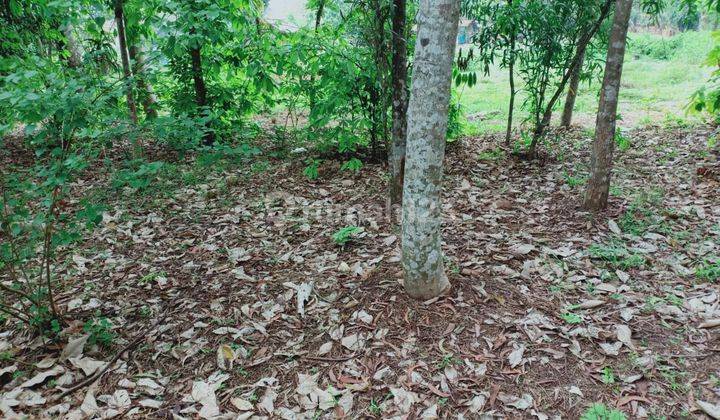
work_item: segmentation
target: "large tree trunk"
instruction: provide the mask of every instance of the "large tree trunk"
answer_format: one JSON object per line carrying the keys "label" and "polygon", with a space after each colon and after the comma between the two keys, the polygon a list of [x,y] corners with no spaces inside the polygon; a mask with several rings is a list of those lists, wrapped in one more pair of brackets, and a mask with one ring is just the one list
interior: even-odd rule
{"label": "large tree trunk", "polygon": [[600,102],[597,116],[595,138],[593,145],[591,161],[591,176],[588,182],[584,205],[587,210],[598,211],[606,208],[608,200],[616,127],[617,112],[629,21],[632,9],[633,0],[616,0],[616,8],[610,37],[603,83],[600,94]]}
{"label": "large tree trunk", "polygon": [[157,117],[157,98],[154,93],[152,86],[146,79],[144,76],[144,60],[142,48],[136,45],[130,45],[129,50],[128,50],[130,59],[132,62],[132,70],[135,76],[138,88],[140,91],[141,100],[145,114],[147,119],[153,119]]}
{"label": "large tree trunk", "polygon": [[131,119],[133,123],[137,124],[137,111],[133,94],[133,89],[132,76],[128,54],[125,29],[123,4],[123,0],[114,0],[114,12],[118,35],[119,47],[126,88],[126,96]]}
{"label": "large tree trunk", "polygon": [[579,87],[581,74],[584,61],[585,51],[581,51],[580,65],[574,68],[569,84],[568,91],[561,120],[561,126],[567,128],[571,127],[575,104]]}
{"label": "large tree trunk", "polygon": [[[201,46],[198,44],[190,49],[191,62],[194,85],[196,105],[200,112],[205,112],[207,105],[207,90],[204,79],[201,56]],[[214,144],[215,138],[214,133],[210,127],[206,125],[206,132],[204,136],[204,144],[207,146]],[[192,28],[189,33],[193,34],[196,32]]]}
{"label": "large tree trunk", "polygon": [[448,290],[450,285],[444,270],[441,246],[441,228],[442,222],[441,205],[442,179],[454,52],[458,30],[460,0],[421,0],[418,15],[418,31],[410,98],[408,108],[407,145],[403,200],[402,243],[402,263],[404,270],[404,285],[407,292],[412,298],[425,299],[436,297]]}
{"label": "large tree trunk", "polygon": [[389,157],[390,179],[390,206],[402,205],[403,185],[406,144],[408,96],[407,83],[407,45],[405,28],[406,24],[406,0],[393,0],[392,30],[392,42],[393,46],[392,57],[392,114],[393,118],[392,127],[392,137]]}

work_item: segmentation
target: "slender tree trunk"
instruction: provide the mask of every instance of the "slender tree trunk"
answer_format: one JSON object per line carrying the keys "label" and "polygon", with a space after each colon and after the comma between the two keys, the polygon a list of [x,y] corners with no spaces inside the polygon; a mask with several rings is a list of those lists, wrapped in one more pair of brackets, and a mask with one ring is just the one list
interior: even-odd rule
{"label": "slender tree trunk", "polygon": [[392,32],[392,89],[392,113],[393,117],[392,130],[392,141],[389,156],[390,180],[390,206],[402,205],[403,185],[406,144],[408,96],[407,83],[407,49],[405,28],[406,24],[406,0],[393,0]]}
{"label": "slender tree trunk", "polygon": [[315,31],[317,32],[318,29],[321,23],[322,18],[324,13],[325,1],[326,0],[320,0],[317,11],[316,10],[315,21]]}
{"label": "slender tree trunk", "polygon": [[580,65],[574,68],[569,84],[568,91],[561,120],[561,126],[567,128],[571,127],[574,108],[579,87],[581,74],[584,61],[585,51],[581,51]]}
{"label": "slender tree trunk", "polygon": [[125,30],[124,14],[123,5],[123,0],[114,0],[114,12],[118,35],[119,47],[123,71],[123,75],[125,79],[126,91],[126,96],[131,119],[133,123],[137,124],[137,111],[133,94],[133,89],[132,76],[128,54]]}
{"label": "slender tree trunk", "polygon": [[441,207],[442,179],[451,84],[452,67],[458,30],[460,0],[420,0],[418,17],[418,31],[410,98],[408,108],[407,145],[403,200],[402,243],[402,263],[404,270],[404,286],[410,296],[417,299],[429,299],[440,295],[449,289],[450,285],[444,270],[441,246],[441,230],[442,220]]}
{"label": "slender tree trunk", "polygon": [[14,15],[11,8],[10,4],[10,0],[3,0],[3,6],[4,16],[8,21],[12,23],[14,20]]}
{"label": "slender tree trunk", "polygon": [[[204,79],[201,56],[201,46],[197,44],[189,50],[191,58],[191,63],[194,86],[196,105],[199,113],[204,113],[208,104],[207,97],[207,91]],[[208,123],[204,137],[204,144],[207,146],[214,144],[215,138],[214,133]],[[190,33],[191,35],[195,34],[194,28],[191,28]]]}
{"label": "slender tree trunk", "polygon": [[532,141],[529,150],[529,154],[531,158],[535,158],[537,144],[544,134],[551,121],[553,109],[555,105],[564,91],[572,73],[576,67],[580,66],[581,56],[583,57],[588,45],[600,28],[603,22],[609,14],[613,1],[611,0],[606,0],[601,9],[599,17],[588,31],[584,33],[578,42],[577,51],[573,58],[572,62],[564,74],[558,87],[546,106],[542,118],[535,128]]}
{"label": "slender tree trunk", "polygon": [[[310,74],[310,79],[309,102],[309,108],[311,112],[315,108],[316,102],[316,91],[314,87],[315,82],[315,78],[314,74]],[[322,20],[324,13],[325,4],[325,0],[320,0],[316,13],[315,18],[315,23],[314,30],[316,34],[319,30]]]}
{"label": "slender tree trunk", "polygon": [[390,105],[389,100],[391,96],[387,94],[391,88],[388,85],[388,74],[390,73],[388,47],[386,36],[385,25],[388,15],[382,11],[383,0],[374,0],[371,4],[375,14],[374,18],[375,28],[371,35],[372,43],[374,51],[374,58],[377,77],[377,85],[372,88],[371,98],[374,94],[374,99],[371,100],[372,128],[372,150],[374,159],[380,158],[380,140],[385,147],[388,142],[387,133],[388,120],[387,112]]}
{"label": "slender tree trunk", "polygon": [[[510,146],[511,141],[516,93],[515,82],[515,72],[514,68],[516,56],[515,57],[516,39],[516,29],[513,25],[510,41],[510,50],[509,73],[510,97],[506,135],[505,140],[506,146]],[[512,8],[513,0],[508,0],[508,6]]]}
{"label": "slender tree trunk", "polygon": [[144,60],[142,48],[135,45],[130,45],[128,52],[129,52],[129,57],[132,62],[132,70],[135,76],[138,88],[140,90],[141,102],[147,119],[153,119],[157,117],[157,98],[154,93],[152,86],[146,79],[144,76]]}
{"label": "slender tree trunk", "polygon": [[588,182],[584,205],[587,210],[598,211],[607,207],[611,174],[616,126],[617,112],[629,21],[632,9],[633,0],[616,0],[616,8],[609,43],[604,78],[600,94],[600,101],[596,124],[595,139],[593,145],[591,161],[591,176]]}

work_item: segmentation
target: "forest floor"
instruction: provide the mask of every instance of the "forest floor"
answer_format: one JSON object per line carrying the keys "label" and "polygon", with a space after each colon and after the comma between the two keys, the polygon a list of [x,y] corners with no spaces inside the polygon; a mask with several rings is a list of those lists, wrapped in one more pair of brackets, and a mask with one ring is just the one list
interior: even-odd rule
{"label": "forest floor", "polygon": [[[360,418],[479,418],[481,413],[512,418],[579,418],[592,403],[602,403],[634,418],[697,417],[720,410],[720,182],[699,169],[718,159],[706,147],[716,129],[702,128],[648,128],[627,133],[632,146],[618,153],[609,211],[594,218],[579,209],[591,143],[584,131],[557,132],[549,153],[540,162],[519,161],[502,151],[497,137],[465,138],[448,147],[444,200],[446,269],[453,287],[449,295],[427,302],[412,301],[402,292],[398,229],[385,215],[386,175],[382,165],[366,165],[358,175],[339,171],[339,163],[326,161],[316,182],[302,177],[302,160],[278,160],[205,175],[201,183],[184,185],[180,176],[165,181],[166,194],[141,194],[127,187],[114,194],[105,166],[92,171],[73,189],[78,196],[90,190],[108,191],[109,208],[89,240],[59,267],[66,285],[59,299],[71,322],[57,343],[48,346],[18,329],[1,332],[0,408],[6,417],[21,413],[38,416],[77,418],[121,415],[148,418],[253,418]],[[97,382],[58,399],[62,390],[101,370],[110,365]],[[347,225],[364,230],[341,248],[330,236]],[[105,316],[110,324],[93,329],[91,342],[110,337],[108,346],[89,343],[84,321]],[[5,150],[1,159],[18,162],[23,150]]]}

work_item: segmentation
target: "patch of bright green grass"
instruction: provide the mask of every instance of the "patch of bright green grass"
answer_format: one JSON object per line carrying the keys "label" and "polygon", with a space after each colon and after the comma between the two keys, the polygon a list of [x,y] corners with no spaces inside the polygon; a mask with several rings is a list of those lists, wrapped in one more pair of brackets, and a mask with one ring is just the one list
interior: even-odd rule
{"label": "patch of bright green grass", "polygon": [[[685,108],[690,101],[690,95],[706,83],[712,70],[701,63],[712,45],[709,32],[687,32],[671,38],[648,34],[632,34],[623,74],[619,113],[625,117],[624,126],[643,126],[667,118],[676,121],[681,120],[686,121]],[[508,116],[509,94],[509,76],[507,70],[492,66],[487,77],[478,70],[478,83],[471,88],[466,86],[458,89],[457,94],[468,122],[465,126],[465,135],[474,135],[484,133],[499,133],[505,130]],[[593,125],[598,104],[598,92],[602,75],[602,65],[590,82],[583,82],[580,87],[575,109],[575,121]],[[514,125],[516,133],[529,115],[520,106],[527,97],[522,90],[522,79],[516,75],[517,94]],[[648,45],[654,43],[659,45],[668,44],[667,52],[660,53],[652,52]],[[559,102],[556,113],[561,112],[563,104]]]}
{"label": "patch of bright green grass", "polygon": [[621,244],[593,244],[587,249],[592,258],[604,261],[615,267],[625,270],[633,268],[639,268],[644,266],[647,262],[644,256],[629,252],[625,246]]}
{"label": "patch of bright green grass", "polygon": [[714,263],[707,261],[697,268],[695,272],[696,277],[700,280],[714,282],[720,279],[720,259]]}

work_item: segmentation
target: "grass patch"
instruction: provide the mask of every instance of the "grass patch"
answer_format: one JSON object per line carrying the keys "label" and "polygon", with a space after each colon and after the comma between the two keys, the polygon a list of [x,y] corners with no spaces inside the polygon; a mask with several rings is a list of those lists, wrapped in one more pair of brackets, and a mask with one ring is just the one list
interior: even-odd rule
{"label": "grass patch", "polygon": [[505,158],[505,151],[499,148],[492,149],[483,151],[478,154],[478,160],[483,161],[497,161],[501,160]]}
{"label": "grass patch", "polygon": [[615,267],[625,270],[633,268],[640,268],[645,266],[647,262],[646,258],[639,254],[630,252],[624,244],[610,243],[612,244],[593,244],[588,248],[588,252],[591,258],[597,259],[606,262]]}
{"label": "grass patch", "polygon": [[587,409],[587,411],[581,416],[581,420],[625,420],[628,418],[620,411],[615,409],[609,408],[603,404],[599,403],[596,403]]}
{"label": "grass patch", "polygon": [[[656,123],[658,113],[674,120],[686,118],[684,108],[690,101],[690,95],[704,85],[710,76],[711,68],[701,65],[712,45],[710,32],[686,32],[670,38],[652,34],[632,34],[623,74],[619,113],[627,117],[628,124],[648,125]],[[478,83],[472,87],[465,86],[457,90],[457,97],[468,119],[462,134],[496,133],[505,131],[508,116],[509,94],[509,76],[507,70],[492,65],[488,76],[478,69]],[[589,124],[594,123],[594,115],[597,111],[601,74],[597,74],[593,81],[581,84],[576,102],[576,120],[582,119]],[[522,81],[518,76],[515,125],[516,132],[529,115],[519,108],[527,96],[522,90]],[[559,103],[557,109],[561,111],[563,104]],[[630,118],[631,114],[636,114],[635,118]]]}
{"label": "grass patch", "polygon": [[720,279],[720,258],[716,258],[714,262],[706,261],[700,266],[696,268],[695,275],[697,279],[703,281],[714,282]]}
{"label": "grass patch", "polygon": [[669,37],[651,33],[636,33],[631,35],[628,47],[630,54],[636,55],[657,60],[681,60],[696,64],[701,64],[713,45],[711,33],[707,31],[688,31]]}

